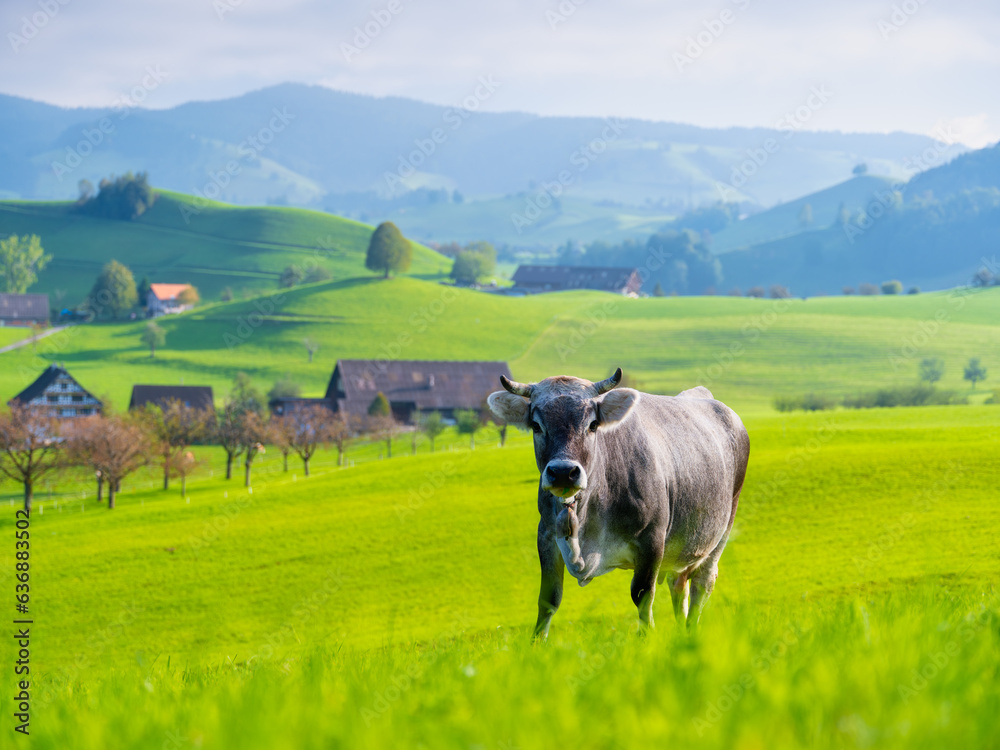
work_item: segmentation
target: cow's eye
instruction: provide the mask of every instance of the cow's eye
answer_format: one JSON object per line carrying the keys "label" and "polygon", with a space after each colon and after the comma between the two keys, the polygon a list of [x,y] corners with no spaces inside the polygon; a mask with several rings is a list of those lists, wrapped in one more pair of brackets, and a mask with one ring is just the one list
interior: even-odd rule
{"label": "cow's eye", "polygon": [[590,432],[595,432],[598,430],[599,424],[597,420],[595,420],[590,423],[589,428]]}
{"label": "cow's eye", "polygon": [[541,433],[542,429],[540,424],[536,421],[532,420],[531,425],[533,432],[537,434]]}

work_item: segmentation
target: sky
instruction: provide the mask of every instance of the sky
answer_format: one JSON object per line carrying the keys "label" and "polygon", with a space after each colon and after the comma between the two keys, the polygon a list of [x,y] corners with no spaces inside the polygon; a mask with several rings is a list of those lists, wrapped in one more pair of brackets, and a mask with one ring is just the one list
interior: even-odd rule
{"label": "sky", "polygon": [[0,92],[66,106],[110,106],[126,97],[133,103],[160,109],[193,100],[222,99],[290,80],[376,96],[395,95],[452,106],[475,94],[485,76],[494,90],[476,105],[491,111],[524,111],[548,115],[624,116],[713,127],[772,126],[790,113],[810,111],[807,129],[853,132],[913,131],[978,148],[1000,140],[1000,4],[967,0],[772,0],[549,0],[478,3],[467,0],[380,0],[354,3],[308,0],[1,0],[0,5]]}

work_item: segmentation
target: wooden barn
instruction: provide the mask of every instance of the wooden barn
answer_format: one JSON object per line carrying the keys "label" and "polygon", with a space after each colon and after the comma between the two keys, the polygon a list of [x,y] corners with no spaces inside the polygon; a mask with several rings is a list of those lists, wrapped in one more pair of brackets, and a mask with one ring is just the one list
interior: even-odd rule
{"label": "wooden barn", "polygon": [[0,294],[0,325],[19,326],[29,326],[33,324],[48,324],[50,317],[48,294],[5,294]]}
{"label": "wooden barn", "polygon": [[15,403],[26,404],[33,408],[47,411],[52,416],[58,418],[70,418],[102,413],[102,402],[85,389],[62,367],[53,363],[30,385],[8,402],[11,406]]}
{"label": "wooden barn", "polygon": [[395,418],[400,422],[413,424],[421,413],[438,411],[446,418],[452,418],[456,410],[481,408],[487,395],[500,388],[499,375],[512,376],[507,363],[502,361],[338,360],[324,398],[314,401],[325,403],[335,412],[364,416],[378,393],[382,392],[389,401]]}
{"label": "wooden barn", "polygon": [[515,290],[530,293],[584,289],[604,291],[624,295],[638,295],[641,287],[641,278],[636,268],[618,267],[599,267],[552,265],[519,265],[512,278]]}

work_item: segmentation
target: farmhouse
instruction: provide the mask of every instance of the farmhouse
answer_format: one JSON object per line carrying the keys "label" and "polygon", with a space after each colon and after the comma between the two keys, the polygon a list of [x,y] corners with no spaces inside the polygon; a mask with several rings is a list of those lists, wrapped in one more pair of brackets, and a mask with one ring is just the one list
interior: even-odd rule
{"label": "farmhouse", "polygon": [[56,364],[52,364],[30,385],[8,402],[9,406],[18,403],[28,405],[33,409],[45,410],[50,416],[58,418],[67,418],[101,413],[103,404],[88,391],[81,386],[65,369]]}
{"label": "farmhouse", "polygon": [[403,423],[414,423],[420,413],[437,411],[447,418],[452,418],[456,410],[481,408],[486,397],[497,389],[500,374],[511,377],[507,363],[500,361],[422,361],[338,360],[323,401],[329,404],[335,412],[363,416],[379,392],[383,393],[389,401],[395,418]]}
{"label": "farmhouse", "polygon": [[626,295],[638,295],[641,285],[641,280],[637,269],[624,267],[596,267],[553,265],[520,265],[513,276],[515,290],[531,293],[585,289],[604,291]]}
{"label": "farmhouse", "polygon": [[34,324],[47,324],[49,320],[49,302],[47,294],[0,294],[0,325],[21,326],[28,326]]}
{"label": "farmhouse", "polygon": [[212,410],[214,406],[214,398],[212,386],[157,385],[134,385],[129,405],[130,411],[141,409],[148,404],[154,404],[163,410],[170,401],[175,400],[191,408]]}
{"label": "farmhouse", "polygon": [[192,289],[191,284],[177,284],[155,283],[150,285],[150,290],[147,296],[146,304],[150,317],[179,313],[191,309],[192,305],[183,303],[179,297],[187,290]]}

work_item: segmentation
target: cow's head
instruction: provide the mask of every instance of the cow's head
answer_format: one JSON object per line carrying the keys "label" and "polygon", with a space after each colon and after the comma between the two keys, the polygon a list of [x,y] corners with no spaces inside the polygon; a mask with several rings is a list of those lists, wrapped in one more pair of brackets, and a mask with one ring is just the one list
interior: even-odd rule
{"label": "cow's head", "polygon": [[569,503],[576,494],[587,487],[588,473],[596,447],[597,433],[602,430],[612,429],[626,418],[641,395],[630,387],[614,390],[623,376],[619,367],[612,377],[597,383],[577,378],[564,376],[551,377],[534,384],[516,383],[501,375],[500,381],[505,390],[492,393],[488,399],[489,408],[499,418],[511,424],[525,426],[533,430],[536,461],[542,476],[542,488]]}

